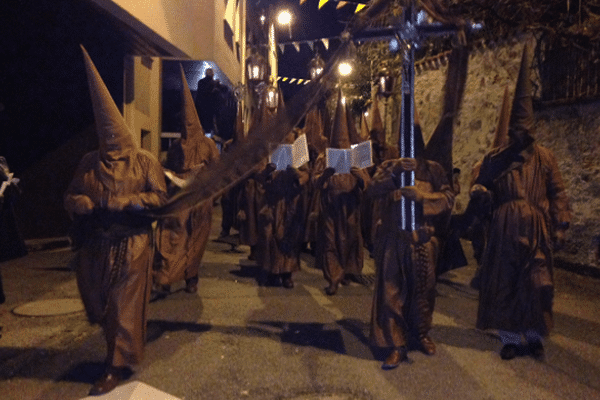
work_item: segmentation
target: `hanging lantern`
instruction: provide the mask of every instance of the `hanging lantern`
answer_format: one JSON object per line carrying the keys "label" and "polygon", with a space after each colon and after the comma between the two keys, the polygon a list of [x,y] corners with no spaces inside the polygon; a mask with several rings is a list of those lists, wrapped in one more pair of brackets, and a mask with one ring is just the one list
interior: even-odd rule
{"label": "hanging lantern", "polygon": [[268,72],[268,65],[264,58],[259,54],[253,50],[250,56],[246,59],[247,77],[248,81],[253,83],[257,83],[266,80]]}
{"label": "hanging lantern", "polygon": [[274,85],[270,85],[264,90],[266,90],[265,99],[265,105],[268,109],[272,110],[276,109],[279,103],[279,93],[277,89]]}
{"label": "hanging lantern", "polygon": [[313,59],[310,61],[309,66],[310,79],[313,80],[317,79],[323,72],[325,67],[325,63],[318,53],[316,53]]}
{"label": "hanging lantern", "polygon": [[378,75],[377,80],[379,91],[380,94],[387,98],[392,94],[395,82],[395,77],[392,73],[387,66],[383,66],[380,71]]}

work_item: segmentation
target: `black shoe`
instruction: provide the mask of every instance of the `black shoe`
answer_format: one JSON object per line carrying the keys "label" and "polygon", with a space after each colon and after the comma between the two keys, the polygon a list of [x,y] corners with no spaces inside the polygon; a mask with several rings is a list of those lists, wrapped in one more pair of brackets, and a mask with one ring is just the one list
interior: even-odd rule
{"label": "black shoe", "polygon": [[121,368],[115,367],[108,367],[106,371],[103,375],[99,380],[95,382],[89,393],[90,396],[99,396],[107,393],[111,391],[115,388],[124,380],[128,379],[132,373],[130,369],[126,367]]}
{"label": "black shoe", "polygon": [[407,348],[403,346],[398,348],[394,348],[388,356],[385,361],[382,365],[382,369],[387,370],[393,369],[398,367],[401,362],[407,360]]}
{"label": "black shoe", "polygon": [[516,357],[518,352],[518,346],[514,344],[508,344],[503,346],[500,352],[500,355],[503,360],[508,360],[512,359]]}
{"label": "black shoe", "polygon": [[338,289],[339,284],[337,283],[332,283],[326,288],[325,289],[325,293],[330,296],[335,295]]}
{"label": "black shoe", "polygon": [[536,359],[540,360],[544,358],[545,354],[545,351],[543,345],[540,341],[534,341],[536,342],[532,342],[528,343],[528,347],[530,355]]}
{"label": "black shoe", "polygon": [[429,336],[425,335],[425,336],[420,337],[420,342],[422,349],[423,353],[427,355],[434,355],[436,352],[436,346],[435,344]]}
{"label": "black shoe", "polygon": [[186,283],[185,291],[188,293],[196,293],[198,289],[198,276],[195,277],[186,279],[185,281]]}
{"label": "black shoe", "polygon": [[289,274],[283,274],[282,277],[282,284],[284,288],[290,289],[294,288],[294,283],[292,279],[291,273],[287,273]]}

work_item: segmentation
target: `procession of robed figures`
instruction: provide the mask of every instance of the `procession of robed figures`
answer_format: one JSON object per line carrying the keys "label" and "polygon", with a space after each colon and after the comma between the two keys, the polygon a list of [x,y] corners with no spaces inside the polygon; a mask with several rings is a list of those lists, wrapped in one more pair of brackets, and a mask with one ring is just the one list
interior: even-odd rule
{"label": "procession of robed figures", "polygon": [[[333,296],[350,281],[361,282],[365,252],[375,259],[376,275],[373,296],[370,337],[372,345],[389,349],[382,368],[391,370],[407,359],[408,349],[417,348],[431,356],[437,349],[429,334],[435,302],[436,277],[447,270],[465,265],[460,249],[460,239],[475,229],[482,233],[477,283],[480,294],[477,328],[498,330],[503,344],[500,356],[507,360],[522,354],[544,357],[542,340],[552,327],[552,251],[559,245],[570,222],[570,211],[560,173],[552,153],[536,143],[529,72],[531,57],[529,44],[525,46],[512,106],[507,95],[501,109],[495,145],[474,171],[470,205],[464,215],[452,215],[454,200],[460,189],[453,177],[452,132],[464,88],[468,55],[467,46],[457,46],[450,58],[445,86],[444,112],[428,143],[424,143],[416,109],[409,139],[413,146],[408,157],[401,147],[387,142],[375,93],[368,122],[361,116],[360,129],[344,101],[341,89],[333,90],[331,66],[284,106],[282,93],[274,108],[262,97],[246,133],[238,111],[234,136],[219,148],[204,130],[182,67],[181,137],[172,143],[162,166],[154,156],[138,147],[87,52],[83,49],[100,147],[83,158],[65,195],[65,206],[73,219],[74,267],[80,292],[89,320],[102,326],[107,344],[106,371],[89,393],[104,394],[129,377],[143,356],[148,303],[153,289],[167,295],[171,284],[184,280],[187,293],[198,291],[198,273],[210,231],[214,201],[220,198],[223,209],[223,236],[237,228],[240,243],[250,247],[250,256],[260,268],[259,284],[294,288],[293,274],[300,270],[300,252],[309,248],[327,284],[323,291]],[[324,128],[328,112],[315,106],[325,96],[336,96],[336,106],[329,133]],[[404,226],[407,209],[415,215],[414,225]]]}

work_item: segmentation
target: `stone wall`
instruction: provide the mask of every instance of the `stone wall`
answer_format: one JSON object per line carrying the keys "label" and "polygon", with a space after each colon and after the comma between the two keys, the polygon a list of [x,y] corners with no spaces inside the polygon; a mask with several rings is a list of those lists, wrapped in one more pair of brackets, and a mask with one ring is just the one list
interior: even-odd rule
{"label": "stone wall", "polygon": [[[600,102],[581,105],[554,107],[543,107],[536,111],[537,129],[535,136],[540,143],[554,151],[565,181],[573,210],[573,220],[565,248],[557,254],[557,258],[571,264],[599,267],[594,251],[597,246],[596,239],[600,233],[600,143],[599,139],[600,125]],[[454,165],[462,170],[460,180],[462,191],[457,199],[455,212],[463,212],[468,202],[468,192],[470,185],[472,167],[491,147],[504,91],[507,85],[512,98],[518,74],[523,45],[518,42],[491,50],[473,52],[469,59],[469,70],[464,99],[455,127],[453,150]],[[426,143],[438,123],[442,106],[441,97],[447,67],[440,65],[439,69],[432,69],[416,74],[415,99]],[[390,137],[391,142],[397,141],[397,137]],[[399,126],[396,120],[393,127]]]}

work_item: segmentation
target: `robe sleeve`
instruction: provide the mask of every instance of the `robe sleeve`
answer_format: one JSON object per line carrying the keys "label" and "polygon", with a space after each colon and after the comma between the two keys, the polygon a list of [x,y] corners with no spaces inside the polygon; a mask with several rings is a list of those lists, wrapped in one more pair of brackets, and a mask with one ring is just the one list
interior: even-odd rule
{"label": "robe sleeve", "polygon": [[545,152],[546,163],[548,167],[547,178],[547,194],[550,204],[550,214],[554,228],[561,230],[565,230],[569,227],[572,216],[571,210],[564,183],[555,157],[549,150]]}

